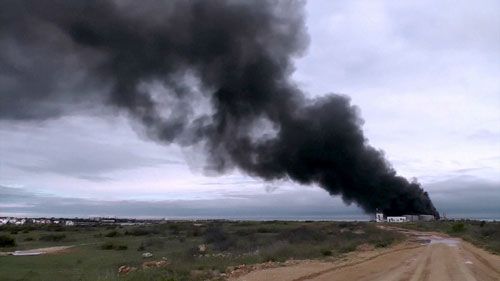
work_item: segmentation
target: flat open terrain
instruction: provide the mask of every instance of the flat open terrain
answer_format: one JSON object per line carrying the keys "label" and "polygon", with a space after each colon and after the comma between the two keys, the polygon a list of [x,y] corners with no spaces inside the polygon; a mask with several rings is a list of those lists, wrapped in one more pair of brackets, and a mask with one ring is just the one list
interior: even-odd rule
{"label": "flat open terrain", "polygon": [[[0,226],[0,237],[4,244],[0,251],[0,281],[29,280],[65,281],[150,280],[174,281],[187,280],[215,280],[250,281],[283,280],[500,280],[500,256],[491,254],[477,245],[496,253],[500,223],[460,222],[456,223],[442,222],[419,224],[383,225],[364,222],[293,222],[277,221],[259,222],[205,221],[201,222],[180,221],[136,226],[82,226],[72,227],[50,226]],[[15,246],[8,246],[9,241],[15,241]],[[474,246],[462,239],[473,242]],[[432,228],[441,232],[431,232]]]}
{"label": "flat open terrain", "polygon": [[500,280],[500,257],[489,253],[457,238],[451,238],[441,234],[408,230],[403,232],[408,236],[408,240],[404,243],[383,250],[364,252],[356,252],[343,259],[330,262],[312,261],[300,263],[292,266],[260,270],[232,279],[240,281],[261,281],[270,280],[277,281],[284,280],[303,281],[307,280],[316,281],[330,281],[337,280],[341,281],[362,280],[384,281],[397,280],[434,280],[447,281]]}
{"label": "flat open terrain", "polygon": [[[291,259],[335,259],[360,247],[383,248],[403,240],[402,235],[390,230],[377,229],[373,223],[353,222],[286,222],[280,221],[258,222],[205,221],[201,222],[179,221],[147,225],[131,226],[85,226],[71,227],[49,226],[8,226],[0,227],[0,235],[15,240],[17,246],[0,248],[0,261],[0,280],[46,280],[50,281],[65,280],[166,280],[170,281],[185,280],[225,280],[235,266],[267,263],[274,266]],[[121,266],[131,273],[118,275],[118,270]],[[29,256],[30,253],[44,252],[43,256]],[[146,253],[151,253],[152,257],[142,257]],[[21,255],[6,255],[10,252]]]}

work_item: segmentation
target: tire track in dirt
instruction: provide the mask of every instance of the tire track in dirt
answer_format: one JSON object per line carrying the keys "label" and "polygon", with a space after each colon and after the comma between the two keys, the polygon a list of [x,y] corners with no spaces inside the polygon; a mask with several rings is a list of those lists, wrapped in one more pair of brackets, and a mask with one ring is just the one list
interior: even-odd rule
{"label": "tire track in dirt", "polygon": [[422,247],[423,246],[411,246],[413,247],[408,247],[400,249],[396,249],[381,253],[361,260],[355,262],[334,266],[330,268],[314,273],[304,276],[302,276],[296,279],[292,279],[291,281],[304,281],[313,279],[330,272],[338,270],[343,268],[355,266],[375,259],[380,257],[398,252],[403,251],[405,251]]}
{"label": "tire track in dirt", "polygon": [[500,258],[459,239],[451,238],[437,233],[413,232],[405,229],[404,233],[408,236],[407,242],[395,246],[382,252],[378,250],[371,252],[356,252],[347,256],[346,259],[331,262],[319,261],[306,261],[286,267],[259,270],[231,280],[242,281],[347,281],[355,280],[362,281],[427,281],[431,280],[450,281],[473,281],[477,280],[492,281],[500,281]]}

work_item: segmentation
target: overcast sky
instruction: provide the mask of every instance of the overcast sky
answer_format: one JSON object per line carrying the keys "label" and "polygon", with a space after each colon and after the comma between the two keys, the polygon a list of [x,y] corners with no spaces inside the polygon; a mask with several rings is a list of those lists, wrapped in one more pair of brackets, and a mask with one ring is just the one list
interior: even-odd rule
{"label": "overcast sky", "polygon": [[[429,193],[439,211],[458,216],[483,217],[500,217],[500,1],[320,1],[307,2],[307,25],[312,40],[304,56],[296,61],[295,82],[312,97],[334,92],[348,95],[359,108],[365,122],[363,127],[370,144],[385,151],[386,156],[400,174],[409,178],[416,177]],[[339,198],[333,198],[320,188],[313,186],[302,186],[288,182],[263,182],[234,171],[225,175],[208,175],[203,172],[203,158],[199,151],[159,144],[139,136],[125,116],[99,114],[77,114],[35,123],[0,121],[0,214],[82,216],[105,215],[150,217],[185,217],[314,218],[362,218],[364,213],[355,206],[345,206]]]}

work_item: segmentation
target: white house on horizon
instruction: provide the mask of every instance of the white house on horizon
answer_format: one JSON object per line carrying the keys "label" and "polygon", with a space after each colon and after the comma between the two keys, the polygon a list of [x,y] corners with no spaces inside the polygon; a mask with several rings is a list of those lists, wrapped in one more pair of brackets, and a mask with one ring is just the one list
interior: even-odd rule
{"label": "white house on horizon", "polygon": [[386,218],[387,222],[394,222],[399,223],[408,221],[406,220],[408,219],[404,216],[389,216]]}
{"label": "white house on horizon", "polygon": [[384,222],[390,222],[388,223],[394,222],[398,223],[403,222],[407,222],[408,220],[406,216],[390,216],[384,217],[384,214],[381,212],[376,212],[375,216],[375,220],[377,223]]}

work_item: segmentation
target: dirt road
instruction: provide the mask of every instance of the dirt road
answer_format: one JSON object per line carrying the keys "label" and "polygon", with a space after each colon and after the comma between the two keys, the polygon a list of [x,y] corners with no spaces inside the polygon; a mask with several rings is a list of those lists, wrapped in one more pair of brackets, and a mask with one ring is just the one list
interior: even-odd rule
{"label": "dirt road", "polygon": [[59,253],[67,251],[69,249],[74,247],[74,245],[69,245],[71,246],[61,246],[49,247],[41,248],[26,250],[22,250],[11,252],[0,252],[0,256],[5,256],[9,255],[18,256],[32,256],[50,254]]}
{"label": "dirt road", "polygon": [[357,251],[340,260],[331,262],[307,261],[290,266],[267,269],[252,272],[234,279],[238,281],[331,281],[352,281],[356,280],[375,281],[407,280],[411,281],[430,280],[447,281],[500,280],[500,256],[491,254],[459,239],[449,238],[441,234],[399,230],[409,236],[408,241],[387,249],[361,252]]}

